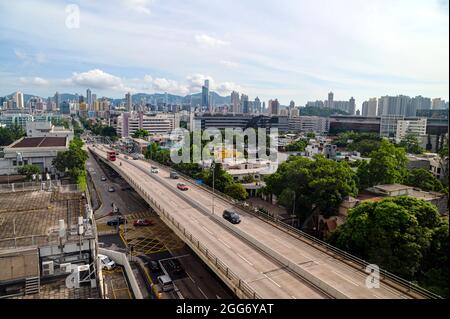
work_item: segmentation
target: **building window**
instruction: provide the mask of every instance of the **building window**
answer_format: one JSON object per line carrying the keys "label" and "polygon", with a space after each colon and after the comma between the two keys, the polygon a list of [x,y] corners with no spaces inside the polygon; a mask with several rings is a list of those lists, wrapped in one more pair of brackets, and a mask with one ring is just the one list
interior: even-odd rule
{"label": "building window", "polygon": [[13,166],[17,166],[17,161],[15,160],[12,161],[13,165]]}

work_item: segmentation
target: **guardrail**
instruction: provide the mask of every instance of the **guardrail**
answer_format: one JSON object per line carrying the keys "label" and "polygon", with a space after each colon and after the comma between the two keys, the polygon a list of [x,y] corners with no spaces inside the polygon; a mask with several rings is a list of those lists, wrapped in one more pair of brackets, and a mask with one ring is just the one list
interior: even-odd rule
{"label": "guardrail", "polygon": [[[214,194],[219,197],[242,210],[267,222],[271,222],[283,230],[298,237],[298,238],[311,245],[319,245],[328,255],[331,251],[336,257],[350,261],[357,265],[363,272],[370,263],[336,247],[335,247],[288,224],[274,217],[264,213],[252,205],[235,199],[227,195],[216,190],[214,190]],[[380,268],[380,280],[381,280],[390,286],[397,285],[393,287],[408,294],[414,293],[420,296],[433,299],[442,299],[442,297],[419,286],[396,275]],[[212,187],[204,184],[199,184],[191,177],[170,167],[161,164],[147,159],[146,161],[176,172],[185,179],[195,185],[211,193],[213,192]],[[388,284],[386,280],[393,282]],[[310,242],[303,239],[307,238]]]}
{"label": "guardrail", "polygon": [[142,197],[147,199],[151,203],[154,210],[158,212],[160,216],[161,216],[179,231],[189,243],[195,247],[198,251],[215,266],[218,271],[232,282],[235,287],[241,291],[243,295],[250,299],[262,299],[262,297],[258,294],[243,280],[236,274],[222,261],[216,256],[208,250],[207,246],[203,245],[199,240],[190,233],[166,211],[154,200],[146,190],[132,180],[128,178],[121,168],[115,165],[112,165],[113,169],[120,172],[122,177],[137,191],[139,192]]}

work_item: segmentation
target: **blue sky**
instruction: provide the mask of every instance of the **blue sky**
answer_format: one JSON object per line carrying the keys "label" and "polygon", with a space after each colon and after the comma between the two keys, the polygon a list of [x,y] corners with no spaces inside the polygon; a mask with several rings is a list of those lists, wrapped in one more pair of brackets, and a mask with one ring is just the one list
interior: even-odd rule
{"label": "blue sky", "polygon": [[[121,0],[99,1],[90,0],[68,1],[21,0],[0,2],[0,96],[19,90],[27,93],[45,96],[53,95],[55,91],[84,94],[88,87],[99,96],[122,97],[127,91],[148,93],[165,92],[182,95],[199,92],[203,80],[209,78],[212,88],[220,94],[229,94],[233,89],[246,94],[252,99],[257,96],[264,100],[277,98],[285,105],[292,99],[300,106],[310,100],[325,99],[330,90],[334,92],[336,100],[347,100],[354,95],[358,108],[364,100],[374,96],[402,94],[449,98],[449,27],[448,0],[247,0],[185,0]],[[67,28],[66,6],[75,3],[80,11],[79,28]]]}

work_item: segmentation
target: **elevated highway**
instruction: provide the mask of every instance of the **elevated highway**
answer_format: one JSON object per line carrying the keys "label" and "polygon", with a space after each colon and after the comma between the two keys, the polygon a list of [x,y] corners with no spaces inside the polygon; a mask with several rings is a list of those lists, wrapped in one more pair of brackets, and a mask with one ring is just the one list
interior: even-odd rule
{"label": "elevated highway", "polygon": [[[140,160],[125,159],[123,154],[118,155],[117,162],[106,161],[106,146],[98,144],[94,147],[89,145],[90,151],[113,168],[143,197],[169,227],[183,239],[236,294],[239,298],[336,298],[343,299],[347,298],[370,299],[424,298],[431,297],[424,291],[412,289],[403,283],[390,280],[381,280],[379,288],[368,288],[366,284],[367,274],[364,267],[344,257],[317,245],[312,241],[285,230],[244,210],[238,210],[243,221],[237,225],[232,225],[221,217],[223,210],[232,206],[228,199],[216,196],[214,202],[214,215],[212,211],[212,197],[210,192],[187,179],[170,180],[170,172],[167,168]],[[176,186],[181,180],[189,186],[189,190],[184,192],[177,189]],[[159,166],[159,174],[151,174],[151,165]]]}

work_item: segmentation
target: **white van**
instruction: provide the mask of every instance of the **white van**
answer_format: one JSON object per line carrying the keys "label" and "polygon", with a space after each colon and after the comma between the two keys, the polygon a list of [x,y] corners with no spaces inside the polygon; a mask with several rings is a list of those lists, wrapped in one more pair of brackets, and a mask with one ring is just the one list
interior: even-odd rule
{"label": "white van", "polygon": [[157,279],[162,291],[166,292],[170,291],[174,289],[174,287],[173,283],[171,279],[168,275],[162,275],[157,278]]}
{"label": "white van", "polygon": [[99,258],[102,269],[110,270],[114,268],[115,268],[116,265],[114,261],[110,260],[108,256],[100,254],[98,254],[98,258]]}

